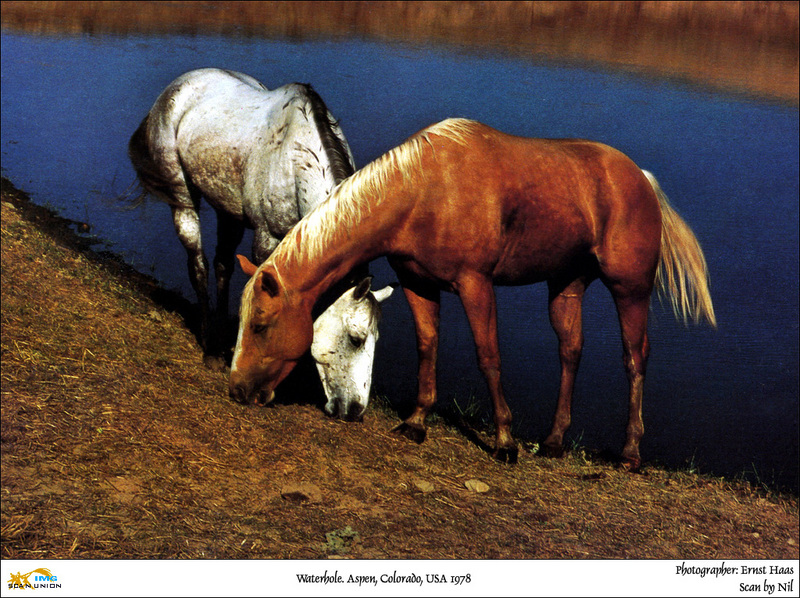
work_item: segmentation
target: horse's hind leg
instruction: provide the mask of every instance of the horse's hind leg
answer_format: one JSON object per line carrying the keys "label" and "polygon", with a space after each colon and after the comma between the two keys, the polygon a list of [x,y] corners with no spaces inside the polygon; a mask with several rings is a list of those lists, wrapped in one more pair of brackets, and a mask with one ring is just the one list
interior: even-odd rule
{"label": "horse's hind leg", "polygon": [[129,155],[138,177],[146,190],[170,206],[176,232],[187,253],[190,282],[196,294],[201,314],[199,341],[205,353],[208,345],[209,301],[208,292],[208,265],[202,247],[199,214],[200,192],[190,183],[182,167],[171,129],[160,118],[158,123],[151,122],[152,112],[142,122],[131,138],[129,144]]}
{"label": "horse's hind leg", "polygon": [[582,301],[588,282],[581,278],[565,284],[561,282],[549,281],[549,313],[551,324],[558,338],[561,367],[561,377],[559,395],[552,430],[543,443],[542,451],[545,456],[558,457],[563,456],[563,437],[571,423],[571,406],[575,380],[581,357],[583,342],[582,319]]}
{"label": "horse's hind leg", "polygon": [[504,398],[501,382],[500,367],[500,358],[497,331],[496,302],[492,280],[476,275],[466,277],[458,282],[458,291],[472,330],[477,352],[479,366],[486,379],[493,405],[493,412],[496,430],[496,445],[494,457],[503,462],[513,463],[517,462],[518,450],[511,432],[511,424],[512,414]]}
{"label": "horse's hind leg", "polygon": [[208,287],[208,262],[203,250],[199,214],[199,195],[196,195],[186,206],[185,202],[171,204],[174,225],[178,236],[187,253],[187,262],[190,280],[197,296],[201,314],[201,325],[200,342],[205,353],[209,348],[209,329],[210,313]]}
{"label": "horse's hind leg", "polygon": [[438,349],[438,337],[440,294],[438,289],[431,287],[414,285],[406,286],[408,282],[398,271],[399,278],[414,318],[417,338],[418,358],[418,395],[416,407],[410,416],[393,430],[418,443],[423,442],[426,436],[425,419],[435,404],[437,395],[436,380],[436,368]]}
{"label": "horse's hind leg", "polygon": [[612,288],[621,326],[623,346],[623,359],[629,381],[629,417],[626,443],[622,452],[623,465],[630,470],[635,471],[639,469],[641,462],[639,447],[644,431],[642,412],[643,390],[649,353],[649,343],[647,333],[647,324],[650,293],[623,294]]}

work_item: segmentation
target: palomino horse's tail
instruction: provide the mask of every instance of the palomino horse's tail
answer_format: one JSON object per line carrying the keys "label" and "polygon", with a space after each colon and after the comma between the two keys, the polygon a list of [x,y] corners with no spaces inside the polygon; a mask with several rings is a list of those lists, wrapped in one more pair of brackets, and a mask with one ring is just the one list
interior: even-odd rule
{"label": "palomino horse's tail", "polygon": [[643,171],[655,192],[658,198],[662,214],[662,227],[660,261],[657,269],[655,283],[661,297],[669,295],[675,314],[685,322],[691,319],[698,323],[703,318],[716,328],[716,320],[709,290],[709,277],[705,258],[698,241],[691,229],[670,205],[668,199],[654,176],[649,171]]}

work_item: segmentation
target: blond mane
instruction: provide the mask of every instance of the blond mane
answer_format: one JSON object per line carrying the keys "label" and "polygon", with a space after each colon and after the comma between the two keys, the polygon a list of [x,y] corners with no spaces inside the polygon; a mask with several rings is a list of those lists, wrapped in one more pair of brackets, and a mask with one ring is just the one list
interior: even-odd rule
{"label": "blond mane", "polygon": [[435,152],[435,146],[430,137],[434,135],[444,137],[462,145],[468,145],[470,136],[481,123],[466,119],[447,119],[426,128],[384,154],[336,186],[329,197],[319,204],[298,223],[292,229],[263,264],[259,265],[256,273],[248,282],[243,291],[240,308],[240,320],[249,321],[254,282],[259,272],[269,263],[281,281],[280,269],[289,262],[301,269],[306,263],[318,261],[326,248],[338,235],[346,235],[351,228],[368,215],[372,207],[382,202],[392,174],[400,172],[405,180],[411,180],[420,173],[422,150],[427,145]]}
{"label": "blond mane", "polygon": [[382,201],[392,176],[401,172],[404,180],[409,181],[420,174],[421,156],[426,143],[435,152],[435,146],[430,138],[431,134],[441,136],[463,145],[467,145],[469,136],[480,123],[464,119],[448,119],[426,128],[381,156],[336,186],[329,197],[318,205],[291,230],[265,263],[286,263],[290,258],[300,266],[304,263],[317,261],[329,244],[338,236],[344,234],[369,214],[371,209]]}

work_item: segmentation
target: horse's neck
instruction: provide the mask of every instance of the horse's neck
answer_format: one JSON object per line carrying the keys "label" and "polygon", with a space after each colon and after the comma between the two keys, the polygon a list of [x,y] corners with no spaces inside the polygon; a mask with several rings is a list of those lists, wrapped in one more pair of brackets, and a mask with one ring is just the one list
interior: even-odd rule
{"label": "horse's neck", "polygon": [[315,100],[310,97],[303,96],[303,108],[293,110],[286,115],[291,132],[285,142],[290,153],[296,182],[296,188],[300,217],[304,216],[330,195],[336,185],[353,172],[352,154],[341,132],[333,122],[321,99]]}
{"label": "horse's neck", "polygon": [[252,117],[242,125],[251,127],[243,136],[250,140],[247,161],[246,183],[250,186],[250,195],[258,200],[259,205],[267,198],[285,200],[280,210],[296,210],[295,217],[302,218],[328,196],[338,181],[313,113],[306,103],[306,98],[291,85],[265,94],[268,99],[259,109],[258,118]]}
{"label": "horse's neck", "polygon": [[301,129],[293,142],[292,154],[296,184],[298,204],[301,218],[329,196],[337,184],[342,181],[335,178],[335,171],[328,153],[312,121],[308,126]]}
{"label": "horse's neck", "polygon": [[300,218],[304,217],[322,201],[326,199],[337,183],[323,172],[316,175],[318,176],[310,176],[309,173],[297,173],[296,177],[297,185],[297,199],[298,211]]}
{"label": "horse's neck", "polygon": [[315,261],[297,260],[290,257],[281,263],[276,260],[275,268],[281,273],[282,281],[288,289],[292,290],[312,307],[333,286],[345,277],[357,266],[378,257],[380,253],[373,244],[366,246],[353,242],[351,250],[346,247],[352,244],[348,242],[338,247],[335,251],[327,252],[323,258]]}
{"label": "horse's neck", "polygon": [[285,274],[287,287],[293,289],[313,304],[328,289],[351,272],[355,267],[384,255],[390,250],[396,224],[403,221],[402,213],[408,209],[408,203],[388,200],[385,196],[381,201],[371,202],[359,211],[357,216],[346,223],[333,226],[327,230],[320,230],[325,226],[309,227],[297,226],[283,242],[289,241],[292,247],[302,247],[311,240],[305,237],[321,236],[323,240],[320,250],[311,257],[306,252],[299,250],[282,252],[280,256],[275,256],[277,268]]}

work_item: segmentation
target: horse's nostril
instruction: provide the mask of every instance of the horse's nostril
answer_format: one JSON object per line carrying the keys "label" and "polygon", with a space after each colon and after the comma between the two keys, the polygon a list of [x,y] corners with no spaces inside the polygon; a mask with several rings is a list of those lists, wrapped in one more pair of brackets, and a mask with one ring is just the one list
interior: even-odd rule
{"label": "horse's nostril", "polygon": [[272,402],[274,398],[274,391],[266,389],[261,389],[256,395],[255,399],[255,403],[260,406],[264,406]]}
{"label": "horse's nostril", "polygon": [[340,419],[345,419],[346,413],[346,405],[344,401],[339,398],[335,398],[326,404],[325,408],[326,412],[330,417]]}
{"label": "horse's nostril", "polygon": [[364,408],[358,403],[352,401],[346,409],[341,409],[341,414],[343,419],[353,422],[358,421],[362,421],[363,419]]}
{"label": "horse's nostril", "polygon": [[242,385],[231,385],[229,389],[229,394],[232,399],[237,402],[242,403],[247,403],[247,393],[245,387]]}

